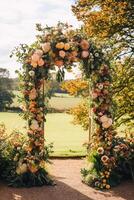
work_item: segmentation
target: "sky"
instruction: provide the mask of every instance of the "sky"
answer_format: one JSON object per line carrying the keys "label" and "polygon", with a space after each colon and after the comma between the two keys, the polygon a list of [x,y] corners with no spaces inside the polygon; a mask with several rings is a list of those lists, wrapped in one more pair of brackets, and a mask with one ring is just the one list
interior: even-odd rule
{"label": "sky", "polygon": [[[20,68],[21,66],[20,64],[16,62],[15,58],[10,58],[9,56],[14,47],[19,45],[21,43],[25,43],[29,44],[33,42],[37,33],[35,29],[35,25],[36,23],[40,23],[43,25],[56,25],[58,21],[67,22],[75,27],[78,27],[78,22],[76,18],[73,14],[71,10],[71,6],[74,2],[74,0],[0,0],[0,67],[7,68],[10,72],[10,76],[12,77],[16,77],[15,70]],[[66,74],[66,78],[73,78],[74,74]]]}

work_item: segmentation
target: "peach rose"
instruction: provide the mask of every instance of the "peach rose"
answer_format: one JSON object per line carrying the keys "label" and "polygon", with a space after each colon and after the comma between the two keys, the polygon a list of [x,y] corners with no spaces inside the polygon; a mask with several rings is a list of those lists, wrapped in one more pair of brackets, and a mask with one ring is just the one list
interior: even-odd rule
{"label": "peach rose", "polygon": [[89,56],[89,52],[87,51],[82,51],[82,54],[81,54],[83,58],[87,58]]}
{"label": "peach rose", "polygon": [[102,124],[103,128],[109,128],[112,124],[112,120],[113,119],[109,118],[108,121],[107,121],[103,123]]}
{"label": "peach rose", "polygon": [[44,52],[45,53],[49,52],[51,48],[51,44],[48,42],[45,43],[41,45]]}
{"label": "peach rose", "polygon": [[41,56],[39,54],[35,53],[31,56],[31,62],[35,63],[39,61]]}
{"label": "peach rose", "polygon": [[69,43],[65,43],[64,48],[65,50],[69,50],[70,48],[70,44]]}
{"label": "peach rose", "polygon": [[59,69],[62,65],[63,67],[63,63],[64,64],[62,60],[57,60],[56,62],[55,60],[55,65],[59,67]]}
{"label": "peach rose", "polygon": [[38,63],[39,66],[43,66],[44,64],[44,60],[42,59],[41,58],[38,62]]}
{"label": "peach rose", "polygon": [[56,48],[59,49],[63,49],[64,47],[64,43],[62,42],[60,42],[56,44]]}
{"label": "peach rose", "polygon": [[86,40],[82,40],[80,44],[81,48],[84,50],[90,49],[89,48],[89,42]]}
{"label": "peach rose", "polygon": [[100,117],[100,120],[103,124],[103,122],[107,122],[108,120],[108,119],[107,115],[102,115],[104,116]]}
{"label": "peach rose", "polygon": [[63,58],[64,58],[66,54],[65,51],[61,50],[60,52],[59,50],[59,56]]}
{"label": "peach rose", "polygon": [[35,68],[37,67],[37,62],[31,61],[31,65]]}

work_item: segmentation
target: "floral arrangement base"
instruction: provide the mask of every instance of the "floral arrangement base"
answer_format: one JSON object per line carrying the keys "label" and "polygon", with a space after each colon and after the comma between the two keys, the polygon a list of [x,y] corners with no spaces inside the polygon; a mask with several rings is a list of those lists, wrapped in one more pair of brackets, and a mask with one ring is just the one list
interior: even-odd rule
{"label": "floral arrangement base", "polygon": [[32,187],[37,186],[50,185],[50,186],[54,185],[54,183],[52,179],[49,175],[47,171],[43,169],[39,169],[36,173],[27,172],[23,174],[19,175],[13,174],[15,175],[11,174],[6,178],[6,180],[9,186],[14,187]]}

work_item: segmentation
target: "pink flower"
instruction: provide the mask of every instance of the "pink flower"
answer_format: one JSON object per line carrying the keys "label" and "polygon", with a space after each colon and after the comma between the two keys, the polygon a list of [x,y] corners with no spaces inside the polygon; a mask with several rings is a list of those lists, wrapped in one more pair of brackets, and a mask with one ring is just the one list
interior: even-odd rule
{"label": "pink flower", "polygon": [[63,58],[64,58],[66,54],[65,51],[61,50],[60,52],[59,50],[59,56]]}
{"label": "pink flower", "polygon": [[82,56],[83,58],[87,58],[89,56],[89,52],[87,51],[82,51]]}

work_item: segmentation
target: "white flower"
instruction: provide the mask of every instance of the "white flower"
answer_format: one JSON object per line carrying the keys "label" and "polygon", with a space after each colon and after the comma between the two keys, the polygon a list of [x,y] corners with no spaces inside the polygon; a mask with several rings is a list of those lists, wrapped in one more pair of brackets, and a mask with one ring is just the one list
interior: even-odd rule
{"label": "white flower", "polygon": [[95,57],[99,57],[99,53],[95,53]]}
{"label": "white flower", "polygon": [[98,86],[98,87],[100,90],[103,89],[103,84],[100,83]]}
{"label": "white flower", "polygon": [[33,83],[29,82],[28,84],[29,86],[33,86]]}
{"label": "white flower", "polygon": [[98,154],[103,154],[104,152],[104,151],[103,147],[99,147],[97,150]]}
{"label": "white flower", "polygon": [[32,69],[30,72],[29,70],[29,75],[32,77],[36,76],[35,75],[35,73]]}

